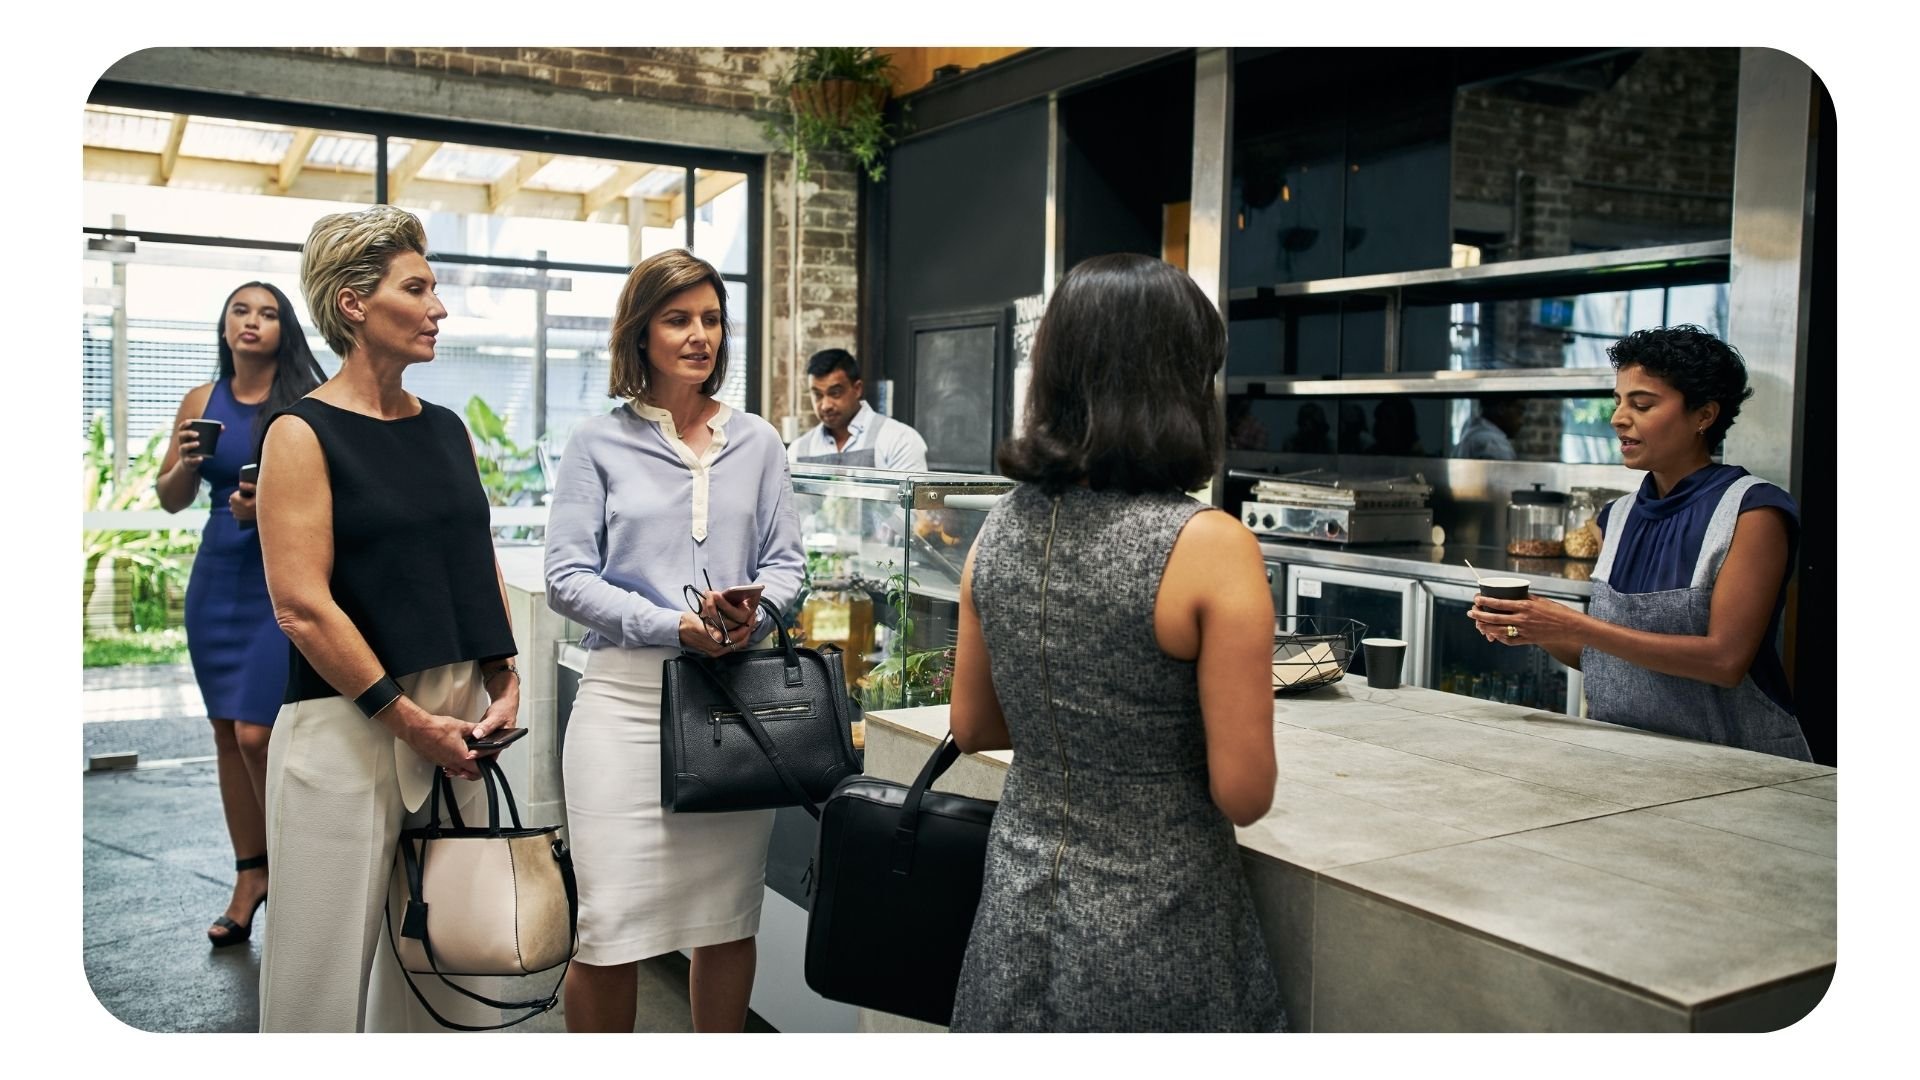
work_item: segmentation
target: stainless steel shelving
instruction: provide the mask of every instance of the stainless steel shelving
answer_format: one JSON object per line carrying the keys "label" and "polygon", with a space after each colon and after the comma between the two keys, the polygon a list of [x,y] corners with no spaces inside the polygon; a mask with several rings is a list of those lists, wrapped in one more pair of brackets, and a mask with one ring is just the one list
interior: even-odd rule
{"label": "stainless steel shelving", "polygon": [[1354,376],[1236,376],[1226,380],[1228,392],[1266,396],[1381,396],[1385,395],[1468,396],[1490,393],[1524,393],[1567,396],[1610,393],[1614,382],[1611,369],[1486,369],[1410,372],[1401,371],[1401,314],[1407,307],[1464,301],[1483,302],[1728,282],[1732,241],[1711,241],[1503,262],[1472,267],[1417,270],[1235,289],[1229,293],[1228,312],[1235,319],[1279,318],[1322,311],[1354,297],[1377,301],[1386,314],[1381,370]]}
{"label": "stainless steel shelving", "polygon": [[1550,296],[1562,291],[1588,292],[1632,288],[1647,280],[1671,283],[1677,278],[1705,282],[1725,279],[1731,252],[1730,239],[1654,247],[1510,261],[1463,268],[1438,268],[1231,289],[1229,301],[1283,300],[1371,293],[1400,293],[1403,302],[1498,295],[1512,289],[1522,290],[1511,295]]}
{"label": "stainless steel shelving", "polygon": [[1443,371],[1374,376],[1340,377],[1235,376],[1227,380],[1228,393],[1262,396],[1377,396],[1400,395],[1441,396],[1473,396],[1490,393],[1529,393],[1539,395],[1610,394],[1616,381],[1611,367],[1587,369],[1516,369]]}

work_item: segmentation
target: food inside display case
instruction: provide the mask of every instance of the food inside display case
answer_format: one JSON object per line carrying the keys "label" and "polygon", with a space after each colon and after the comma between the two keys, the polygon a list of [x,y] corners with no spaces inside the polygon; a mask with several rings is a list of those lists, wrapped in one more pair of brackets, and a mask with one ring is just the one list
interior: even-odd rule
{"label": "food inside display case", "polygon": [[1008,479],[967,474],[907,473],[824,465],[795,465],[792,470],[796,507],[807,557],[804,591],[792,626],[802,643],[815,646],[834,644],[845,651],[850,693],[863,709],[943,704],[949,700],[960,572],[993,500],[1013,485]]}

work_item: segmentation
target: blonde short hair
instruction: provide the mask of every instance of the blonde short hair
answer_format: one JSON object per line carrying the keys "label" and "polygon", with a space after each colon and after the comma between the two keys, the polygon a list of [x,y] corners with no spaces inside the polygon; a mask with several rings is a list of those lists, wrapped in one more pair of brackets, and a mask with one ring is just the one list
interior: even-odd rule
{"label": "blonde short hair", "polygon": [[643,398],[649,386],[649,367],[646,357],[649,324],[672,297],[706,282],[714,287],[720,309],[721,337],[713,355],[713,369],[699,391],[710,397],[725,383],[730,339],[726,284],[714,266],[683,249],[670,249],[643,260],[630,273],[618,301],[609,340],[610,359],[609,396],[617,398]]}
{"label": "blonde short hair", "polygon": [[422,223],[413,214],[389,205],[376,205],[365,210],[327,215],[316,221],[302,250],[301,285],[313,322],[333,352],[344,359],[357,342],[357,328],[341,311],[336,298],[341,288],[349,288],[362,298],[372,294],[383,276],[392,257],[407,251],[426,256],[426,235]]}

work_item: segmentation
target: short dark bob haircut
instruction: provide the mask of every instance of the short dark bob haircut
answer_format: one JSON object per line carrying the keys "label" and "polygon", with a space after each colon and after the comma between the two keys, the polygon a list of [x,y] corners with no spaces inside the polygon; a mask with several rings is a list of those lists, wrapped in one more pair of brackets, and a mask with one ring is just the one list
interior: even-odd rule
{"label": "short dark bob haircut", "polygon": [[1096,255],[1076,265],[1058,286],[1043,315],[1032,349],[1032,375],[1020,435],[1002,444],[997,460],[1003,475],[1056,493],[1083,481],[1093,490],[1115,489],[1128,493],[1198,490],[1212,481],[1224,452],[1214,382],[1225,361],[1226,330],[1218,311],[1187,274],[1161,260],[1137,254]]}
{"label": "short dark bob haircut", "polygon": [[1704,435],[1709,454],[1718,452],[1744,401],[1751,397],[1745,363],[1736,349],[1695,324],[1634,331],[1608,348],[1608,356],[1616,370],[1637,366],[1681,392],[1687,409],[1697,409],[1709,402],[1719,403],[1719,413]]}

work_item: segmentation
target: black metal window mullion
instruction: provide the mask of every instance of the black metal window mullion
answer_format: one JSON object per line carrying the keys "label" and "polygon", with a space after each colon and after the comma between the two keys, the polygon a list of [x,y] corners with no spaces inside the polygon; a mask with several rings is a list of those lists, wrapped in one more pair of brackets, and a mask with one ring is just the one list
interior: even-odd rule
{"label": "black metal window mullion", "polygon": [[684,219],[683,226],[685,245],[688,252],[694,252],[695,224],[695,207],[692,200],[695,196],[695,168],[690,164],[684,167],[683,190],[683,205]]}
{"label": "black metal window mullion", "polygon": [[389,175],[388,136],[383,133],[377,133],[374,137],[376,150],[374,203],[382,205],[389,203]]}

